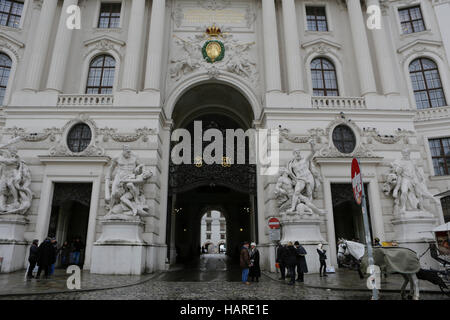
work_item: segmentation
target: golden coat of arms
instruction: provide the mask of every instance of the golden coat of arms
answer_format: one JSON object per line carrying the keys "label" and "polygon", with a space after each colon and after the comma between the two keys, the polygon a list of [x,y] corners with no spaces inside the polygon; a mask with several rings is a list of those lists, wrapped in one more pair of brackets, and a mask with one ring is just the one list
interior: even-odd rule
{"label": "golden coat of arms", "polygon": [[214,25],[211,27],[207,28],[206,32],[210,37],[210,39],[206,41],[202,48],[203,57],[207,62],[212,63],[220,61],[224,58],[225,53],[225,49],[224,44],[220,41],[212,38],[218,38],[221,34],[221,30]]}

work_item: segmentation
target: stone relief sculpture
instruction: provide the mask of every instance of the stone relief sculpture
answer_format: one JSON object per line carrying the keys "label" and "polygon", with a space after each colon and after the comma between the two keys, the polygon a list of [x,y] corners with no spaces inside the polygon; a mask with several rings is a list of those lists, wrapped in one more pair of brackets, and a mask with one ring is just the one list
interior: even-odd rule
{"label": "stone relief sculpture", "polygon": [[278,200],[278,204],[281,215],[293,215],[299,217],[311,216],[324,214],[324,212],[316,207],[312,202],[315,192],[320,187],[321,181],[320,173],[315,166],[312,160],[313,154],[306,158],[303,157],[300,150],[297,149],[293,151],[294,157],[285,168],[280,168],[280,175],[275,187],[275,194]]}
{"label": "stone relief sculpture", "polygon": [[[22,215],[26,214],[30,207],[33,195],[30,189],[31,179],[31,173],[29,168],[22,159],[18,155],[17,150],[14,146],[10,145],[15,142],[16,138],[14,141],[10,142],[5,145],[0,147],[0,215],[5,214],[18,214]],[[8,148],[5,150],[1,149]]]}
{"label": "stone relief sculpture", "polygon": [[224,45],[226,49],[226,53],[224,59],[213,64],[208,63],[204,58],[202,54],[202,46],[206,39],[205,35],[196,35],[185,40],[175,36],[175,42],[180,49],[173,51],[177,54],[170,59],[171,65],[169,72],[171,80],[177,81],[186,75],[198,70],[204,70],[210,73],[210,69],[214,69],[214,76],[222,71],[226,71],[248,79],[253,82],[257,81],[256,63],[251,58],[249,52],[251,48],[255,43],[254,42],[246,43],[240,43],[239,41],[232,39],[232,35],[224,35]]}
{"label": "stone relief sculpture", "polygon": [[[105,184],[105,199],[109,211],[107,215],[110,218],[120,218],[127,219],[134,216],[146,216],[150,215],[150,209],[144,194],[144,186],[147,181],[152,176],[152,172],[145,169],[144,165],[140,163],[138,157],[130,150],[129,146],[124,145],[122,153],[118,156],[112,159],[106,175]],[[113,174],[112,183],[110,182]]]}
{"label": "stone relief sculpture", "polygon": [[391,167],[383,187],[383,192],[387,195],[391,195],[394,199],[394,215],[404,215],[410,213],[419,213],[422,215],[431,215],[431,213],[427,212],[423,205],[425,197],[439,204],[439,202],[429,191],[425,183],[425,178],[423,170],[414,164],[410,157],[410,152],[407,148],[402,151],[402,159],[391,162]]}

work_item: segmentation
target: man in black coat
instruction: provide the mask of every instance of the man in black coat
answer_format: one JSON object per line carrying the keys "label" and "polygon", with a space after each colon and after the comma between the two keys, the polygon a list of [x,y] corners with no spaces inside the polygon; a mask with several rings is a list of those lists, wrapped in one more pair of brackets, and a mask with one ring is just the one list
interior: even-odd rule
{"label": "man in black coat", "polygon": [[278,280],[285,280],[285,274],[287,265],[286,264],[286,257],[287,251],[285,246],[280,243],[277,249],[277,252],[276,261],[279,265],[280,270],[281,274],[281,278]]}
{"label": "man in black coat", "polygon": [[304,282],[304,273],[307,273],[308,271],[307,265],[305,257],[307,253],[303,246],[300,245],[298,241],[297,240],[294,244],[295,247],[297,252],[296,261],[297,272],[298,276],[297,281],[302,282]]}
{"label": "man in black coat", "polygon": [[30,248],[29,256],[28,260],[30,265],[29,266],[27,274],[27,279],[29,280],[33,278],[33,277],[32,273],[36,265],[38,258],[38,241],[39,240],[35,239],[32,244]]}
{"label": "man in black coat", "polygon": [[286,262],[290,275],[290,280],[289,285],[294,285],[295,283],[295,268],[297,261],[297,251],[292,242],[289,242],[287,246],[287,253]]}
{"label": "man in black coat", "polygon": [[47,237],[43,243],[39,246],[38,251],[38,261],[37,259],[38,270],[36,278],[39,279],[40,277],[41,272],[44,271],[44,278],[48,278],[50,266],[54,263],[56,257],[55,252],[55,250],[50,238]]}

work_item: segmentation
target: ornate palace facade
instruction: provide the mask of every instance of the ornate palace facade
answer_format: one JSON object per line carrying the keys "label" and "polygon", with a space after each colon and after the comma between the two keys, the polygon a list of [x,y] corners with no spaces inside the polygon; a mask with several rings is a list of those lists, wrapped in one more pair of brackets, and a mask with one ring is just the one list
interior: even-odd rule
{"label": "ornate palace facade", "polygon": [[[0,114],[1,144],[0,255],[3,259],[1,273],[25,268],[30,241],[54,235],[60,243],[79,236],[86,245],[82,259],[84,268],[97,273],[137,274],[165,269],[179,258],[194,257],[200,250],[200,218],[211,209],[222,212],[226,219],[227,254],[233,255],[242,240],[258,241],[263,269],[275,271],[274,245],[266,222],[270,217],[281,218],[283,241],[299,240],[307,247],[310,270],[319,270],[315,247],[320,241],[328,248],[330,263],[337,265],[336,243],[339,238],[365,239],[360,209],[354,204],[350,178],[351,158],[359,157],[365,184],[372,235],[384,241],[395,241],[422,253],[433,236],[427,231],[449,219],[450,191],[450,2],[445,0],[309,0],[1,0],[0,5]],[[204,128],[227,129],[280,129],[280,175],[260,175],[259,165],[207,164],[176,165],[171,162],[171,132],[182,127],[191,131],[195,120],[201,120]],[[426,265],[432,262],[427,255],[421,261]]]}

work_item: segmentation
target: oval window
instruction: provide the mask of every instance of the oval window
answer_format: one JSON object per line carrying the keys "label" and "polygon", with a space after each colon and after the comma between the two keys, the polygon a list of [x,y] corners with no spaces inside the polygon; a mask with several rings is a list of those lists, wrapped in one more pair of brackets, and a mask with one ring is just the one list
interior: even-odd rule
{"label": "oval window", "polygon": [[345,125],[338,125],[333,131],[332,139],[335,146],[341,153],[347,153],[345,154],[351,153],[353,152],[356,146],[356,138],[352,130],[352,129]]}
{"label": "oval window", "polygon": [[92,137],[92,133],[90,128],[87,124],[83,123],[79,123],[72,127],[69,132],[67,138],[67,142],[69,150],[73,152],[78,153],[84,151],[89,145],[91,141]]}

